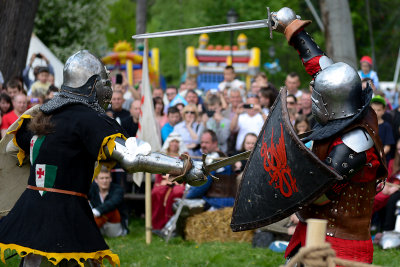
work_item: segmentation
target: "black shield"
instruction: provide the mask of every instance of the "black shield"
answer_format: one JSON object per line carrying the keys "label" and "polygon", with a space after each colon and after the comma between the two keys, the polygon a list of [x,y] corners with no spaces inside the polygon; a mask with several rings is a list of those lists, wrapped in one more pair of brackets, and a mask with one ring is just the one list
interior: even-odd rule
{"label": "black shield", "polygon": [[321,161],[300,140],[296,134],[290,122],[286,105],[286,90],[282,89],[278,98],[271,109],[267,119],[260,133],[255,147],[246,165],[236,198],[232,216],[231,227],[233,231],[242,231],[261,227],[278,221],[289,216],[315,200],[320,196],[338,180],[343,178],[330,169]]}

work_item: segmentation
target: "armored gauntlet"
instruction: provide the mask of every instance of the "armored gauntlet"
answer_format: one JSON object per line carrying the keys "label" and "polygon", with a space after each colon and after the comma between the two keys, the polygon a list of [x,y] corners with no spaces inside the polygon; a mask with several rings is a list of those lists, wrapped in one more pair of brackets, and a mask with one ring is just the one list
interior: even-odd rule
{"label": "armored gauntlet", "polygon": [[188,155],[183,155],[179,158],[172,157],[159,153],[151,152],[151,148],[149,144],[133,137],[126,140],[118,138],[115,141],[115,146],[113,151],[109,151],[107,146],[104,147],[107,157],[120,163],[121,167],[130,173],[139,172],[146,172],[160,174],[170,174],[170,180],[180,182],[178,183],[186,182],[194,186],[198,186],[204,184],[207,180],[206,176],[204,175],[202,162],[193,162]]}

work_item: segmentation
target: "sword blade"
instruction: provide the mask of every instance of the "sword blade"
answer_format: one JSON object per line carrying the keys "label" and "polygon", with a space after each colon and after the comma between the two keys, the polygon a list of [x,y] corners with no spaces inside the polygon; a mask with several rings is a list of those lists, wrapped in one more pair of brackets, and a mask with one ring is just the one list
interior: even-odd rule
{"label": "sword blade", "polygon": [[173,30],[161,32],[149,33],[134,35],[131,37],[134,39],[142,39],[162,37],[175,36],[190,35],[206,33],[222,32],[229,31],[233,31],[250,29],[261,28],[265,28],[269,27],[270,22],[267,18],[262,20],[258,20],[234,23],[217,25],[200,27],[194,28]]}
{"label": "sword blade", "polygon": [[241,153],[231,157],[225,159],[220,161],[215,162],[211,164],[205,166],[206,173],[207,172],[209,172],[217,170],[222,167],[229,165],[241,160],[248,159],[252,151],[247,151],[242,153]]}

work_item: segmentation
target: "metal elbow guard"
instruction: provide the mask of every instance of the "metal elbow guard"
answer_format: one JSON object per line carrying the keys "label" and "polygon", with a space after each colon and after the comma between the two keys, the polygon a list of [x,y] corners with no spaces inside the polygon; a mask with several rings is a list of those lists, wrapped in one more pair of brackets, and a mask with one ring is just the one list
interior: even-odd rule
{"label": "metal elbow guard", "polygon": [[123,139],[117,138],[115,140],[115,146],[113,150],[114,151],[109,151],[107,146],[104,147],[105,153],[108,158],[117,161],[121,166],[123,168],[128,171],[130,169],[137,165],[138,163],[136,159],[137,154],[132,151],[131,151],[125,146],[125,142]]}
{"label": "metal elbow guard", "polygon": [[320,48],[314,41],[308,33],[304,31],[301,31],[295,35],[291,38],[291,43],[294,47],[295,49],[299,51],[299,55],[301,59],[302,59],[304,63],[315,57],[320,55],[324,55],[324,53]]}
{"label": "metal elbow guard", "polygon": [[332,150],[328,157],[326,158],[325,163],[333,168],[342,176],[344,180],[348,180],[350,178],[358,171],[364,166],[367,160],[365,151],[357,153],[343,143],[335,146]]}

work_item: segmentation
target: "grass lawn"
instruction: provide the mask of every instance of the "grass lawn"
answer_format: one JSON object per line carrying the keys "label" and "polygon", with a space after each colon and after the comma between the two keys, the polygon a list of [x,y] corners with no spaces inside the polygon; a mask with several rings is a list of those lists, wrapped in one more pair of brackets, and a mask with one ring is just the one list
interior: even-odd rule
{"label": "grass lawn", "polygon": [[[153,239],[150,245],[145,245],[144,220],[140,219],[133,219],[130,224],[130,234],[124,237],[111,239],[105,239],[112,250],[119,255],[122,267],[129,266],[155,266],[159,267],[166,266],[224,266],[228,267],[243,266],[278,266],[284,263],[284,259],[283,254],[273,252],[267,249],[253,249],[249,243],[211,243],[197,244],[193,242],[184,241],[180,238],[173,239],[167,244],[160,238],[153,235]],[[388,250],[384,251],[375,246],[374,259],[374,264],[386,266],[400,266],[400,250]],[[7,261],[7,266],[18,266],[20,258],[17,256]],[[11,255],[8,251],[5,255]],[[0,262],[0,266],[5,265]]]}

